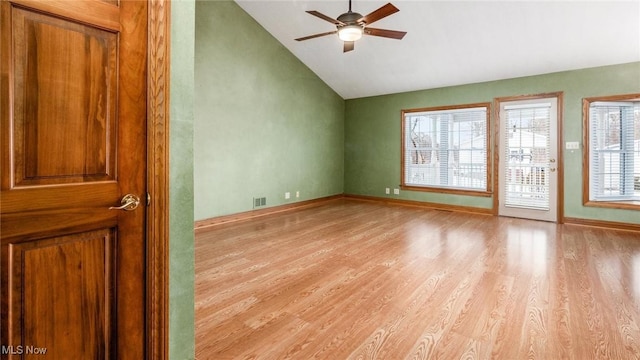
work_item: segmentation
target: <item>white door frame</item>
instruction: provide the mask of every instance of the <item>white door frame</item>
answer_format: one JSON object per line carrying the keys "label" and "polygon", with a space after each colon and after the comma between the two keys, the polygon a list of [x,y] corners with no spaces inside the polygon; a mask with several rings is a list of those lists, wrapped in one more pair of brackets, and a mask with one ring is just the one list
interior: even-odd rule
{"label": "white door frame", "polygon": [[[562,223],[564,218],[563,207],[564,209],[564,197],[563,154],[562,147],[563,141],[562,130],[563,96],[562,92],[498,98],[494,99],[494,121],[495,125],[494,130],[494,192],[493,196],[494,200],[493,209],[495,215],[514,216],[538,220],[543,220]],[[520,215],[506,214],[501,214],[500,206],[501,202],[501,188],[502,184],[501,167],[501,161],[507,161],[501,157],[501,110],[505,103],[533,100],[551,99],[555,99],[557,106],[555,127],[557,138],[555,145],[557,147],[555,157],[555,170],[553,177],[557,183],[555,195],[555,201],[556,205],[553,210],[548,213],[543,213],[539,211],[534,211],[530,212],[524,211]]]}

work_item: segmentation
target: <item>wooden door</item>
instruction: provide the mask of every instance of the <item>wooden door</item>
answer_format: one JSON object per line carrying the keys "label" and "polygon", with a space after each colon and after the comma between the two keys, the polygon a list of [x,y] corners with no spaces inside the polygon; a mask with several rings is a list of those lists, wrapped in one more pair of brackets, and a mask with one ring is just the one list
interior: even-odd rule
{"label": "wooden door", "polygon": [[[1,358],[25,358],[45,352],[43,359],[143,359],[145,342],[146,87],[147,2],[143,1],[103,0],[84,1],[68,0],[16,1],[1,2],[0,110],[2,159],[0,171],[1,263]],[[126,193],[141,198],[141,204],[133,211],[112,210]]]}

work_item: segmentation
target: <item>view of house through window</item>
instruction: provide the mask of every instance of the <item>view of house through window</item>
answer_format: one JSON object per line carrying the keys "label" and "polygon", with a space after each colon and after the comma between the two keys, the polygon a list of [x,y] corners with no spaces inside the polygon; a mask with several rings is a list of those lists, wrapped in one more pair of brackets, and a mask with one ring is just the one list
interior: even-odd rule
{"label": "view of house through window", "polygon": [[547,210],[550,205],[550,199],[549,164],[552,157],[549,153],[551,133],[552,104],[548,101],[536,100],[541,102],[504,106],[504,119],[501,118],[501,123],[505,128],[505,135],[501,142],[504,147],[503,162],[506,173],[500,185],[505,187],[504,196],[501,196],[505,206],[522,207]]}
{"label": "view of house through window", "polygon": [[640,94],[628,96],[623,96],[619,99],[609,96],[606,100],[586,99],[585,114],[589,116],[585,121],[585,128],[588,133],[588,142],[585,147],[588,154],[588,184],[588,202],[640,202]]}
{"label": "view of house through window", "polygon": [[488,187],[487,164],[489,104],[474,104],[452,107],[406,110],[402,112],[403,130],[403,169],[402,186],[416,190],[436,189],[487,191]]}

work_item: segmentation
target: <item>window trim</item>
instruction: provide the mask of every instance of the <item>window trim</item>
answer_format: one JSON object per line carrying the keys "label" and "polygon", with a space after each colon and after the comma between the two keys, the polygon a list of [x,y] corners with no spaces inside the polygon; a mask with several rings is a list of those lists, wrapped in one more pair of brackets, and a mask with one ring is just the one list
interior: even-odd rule
{"label": "window trim", "polygon": [[[491,128],[491,102],[476,103],[453,105],[405,109],[401,110],[401,181],[400,188],[404,190],[426,192],[431,192],[486,197],[491,197],[493,193],[492,189],[493,183],[492,179],[491,146],[492,133]],[[483,106],[486,110],[486,188],[476,190],[468,188],[444,187],[428,185],[421,186],[406,183],[405,177],[406,133],[405,119],[408,114],[419,112],[429,112],[478,108]]]}
{"label": "window trim", "polygon": [[640,101],[640,93],[583,98],[583,105],[582,109],[583,117],[583,150],[582,189],[583,205],[590,207],[612,208],[617,209],[640,210],[640,201],[635,200],[603,201],[594,201],[590,200],[590,149],[589,145],[590,135],[590,107],[592,103],[597,102],[635,101]]}

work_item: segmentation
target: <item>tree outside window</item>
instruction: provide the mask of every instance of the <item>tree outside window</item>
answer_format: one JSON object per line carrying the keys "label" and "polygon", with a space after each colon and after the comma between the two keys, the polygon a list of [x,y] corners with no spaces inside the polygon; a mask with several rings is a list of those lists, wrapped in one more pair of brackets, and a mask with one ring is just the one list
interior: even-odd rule
{"label": "tree outside window", "polygon": [[402,111],[402,145],[402,188],[411,190],[459,193],[469,192],[488,193],[489,186],[488,173],[489,120],[489,103],[406,110]]}

